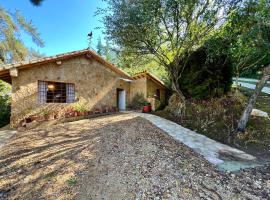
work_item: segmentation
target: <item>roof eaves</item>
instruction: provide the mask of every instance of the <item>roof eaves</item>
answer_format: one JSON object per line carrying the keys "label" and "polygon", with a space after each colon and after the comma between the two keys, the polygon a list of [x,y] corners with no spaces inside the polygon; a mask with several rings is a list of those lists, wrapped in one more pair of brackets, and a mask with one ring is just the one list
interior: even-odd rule
{"label": "roof eaves", "polygon": [[88,49],[84,49],[84,50],[75,51],[67,53],[59,54],[54,56],[44,57],[44,58],[27,61],[23,61],[15,63],[9,64],[4,65],[0,66],[0,74],[5,71],[5,74],[9,69],[18,67],[19,68],[24,68],[37,65],[43,64],[56,61],[58,60],[71,58],[77,56],[89,54],[93,56],[97,61],[105,65],[112,70],[117,73],[131,80],[133,80],[133,78],[125,72],[115,66],[104,59],[100,56],[95,53],[95,52]]}

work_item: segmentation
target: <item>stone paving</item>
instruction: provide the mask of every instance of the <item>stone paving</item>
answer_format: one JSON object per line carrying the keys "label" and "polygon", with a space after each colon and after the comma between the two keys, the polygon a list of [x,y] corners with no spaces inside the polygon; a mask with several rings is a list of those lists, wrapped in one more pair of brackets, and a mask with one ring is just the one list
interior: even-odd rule
{"label": "stone paving", "polygon": [[155,125],[159,128],[163,130],[175,139],[183,143],[201,155],[212,164],[217,165],[223,164],[225,160],[221,158],[221,153],[223,156],[229,157],[231,161],[253,161],[257,158],[237,149],[231,147],[227,145],[222,144],[203,135],[197,133],[181,126],[173,122],[157,116],[151,114],[139,113],[132,113],[135,115],[142,117],[146,119]]}

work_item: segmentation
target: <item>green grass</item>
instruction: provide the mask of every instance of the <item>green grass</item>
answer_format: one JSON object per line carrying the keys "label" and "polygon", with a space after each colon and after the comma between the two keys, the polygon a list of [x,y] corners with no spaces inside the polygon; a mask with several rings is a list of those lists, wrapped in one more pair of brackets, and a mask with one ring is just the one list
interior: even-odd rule
{"label": "green grass", "polygon": [[75,186],[77,182],[77,179],[75,177],[71,177],[73,178],[68,179],[68,185],[71,186]]}

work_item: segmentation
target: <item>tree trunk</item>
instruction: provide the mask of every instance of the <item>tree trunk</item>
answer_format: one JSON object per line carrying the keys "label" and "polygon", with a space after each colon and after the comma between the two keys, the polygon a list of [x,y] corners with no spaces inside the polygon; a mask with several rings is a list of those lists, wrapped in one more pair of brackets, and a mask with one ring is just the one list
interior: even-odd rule
{"label": "tree trunk", "polygon": [[182,92],[179,86],[179,83],[173,80],[172,81],[172,88],[179,96],[183,103],[185,103],[185,97]]}
{"label": "tree trunk", "polygon": [[172,88],[175,93],[176,91],[177,96],[178,96],[177,104],[173,105],[170,105],[173,107],[172,111],[174,115],[178,117],[186,115],[185,114],[185,107],[186,109],[185,101],[185,97],[180,88],[179,83],[179,77],[177,77],[176,73],[172,73],[171,71],[171,75],[170,75],[172,83]]}
{"label": "tree trunk", "polygon": [[257,84],[255,90],[253,94],[250,98],[248,104],[245,109],[243,113],[241,118],[238,123],[237,132],[244,132],[249,118],[252,111],[253,107],[256,102],[258,96],[263,88],[266,84],[270,77],[270,66],[269,66],[265,68],[263,72],[263,76],[259,82]]}

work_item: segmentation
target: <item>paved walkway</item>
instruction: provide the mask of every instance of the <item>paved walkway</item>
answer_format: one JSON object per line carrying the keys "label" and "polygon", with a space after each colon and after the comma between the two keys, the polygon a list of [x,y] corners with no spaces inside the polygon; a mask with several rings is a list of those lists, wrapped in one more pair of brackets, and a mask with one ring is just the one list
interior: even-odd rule
{"label": "paved walkway", "polygon": [[[251,89],[255,89],[256,85],[255,84],[247,83],[239,81],[239,85],[240,83],[241,87],[245,87]],[[264,87],[262,90],[262,92],[269,94],[270,94],[270,88],[268,87]]]}
{"label": "paved walkway", "polygon": [[225,156],[230,157],[230,161],[253,161],[256,159],[255,157],[237,149],[231,147],[227,145],[222,144],[203,135],[197,133],[181,126],[173,122],[157,116],[151,114],[139,113],[133,113],[136,115],[144,118],[148,120],[158,127],[166,132],[175,139],[183,143],[201,155],[212,164],[217,165],[223,164],[225,160],[220,158],[220,154],[227,155]]}
{"label": "paved walkway", "polygon": [[8,139],[12,137],[17,131],[13,130],[1,130],[0,133],[0,149],[8,140]]}

